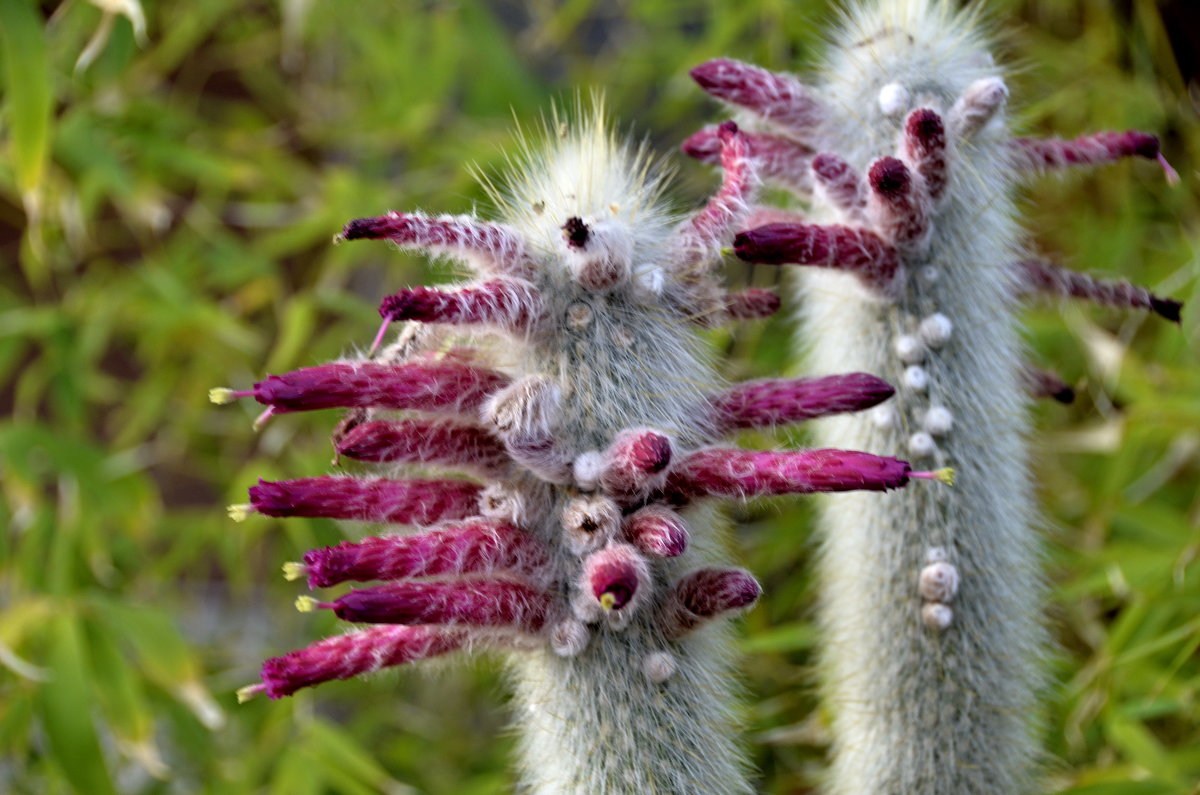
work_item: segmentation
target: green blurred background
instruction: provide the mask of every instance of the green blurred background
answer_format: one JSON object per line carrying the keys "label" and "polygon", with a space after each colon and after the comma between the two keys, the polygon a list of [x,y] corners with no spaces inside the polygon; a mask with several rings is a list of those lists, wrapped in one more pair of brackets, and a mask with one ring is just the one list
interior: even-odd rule
{"label": "green blurred background", "polygon": [[[604,87],[613,115],[679,165],[674,197],[681,209],[698,204],[717,177],[671,152],[696,127],[721,115],[685,75],[691,65],[721,54],[794,70],[815,62],[831,17],[830,2],[603,2],[377,2],[201,0],[182,2],[0,0],[0,51],[4,90],[0,124],[0,459],[3,487],[0,557],[0,792],[496,793],[512,787],[504,687],[493,661],[428,665],[306,691],[287,701],[235,704],[234,689],[255,680],[258,662],[337,631],[331,617],[292,611],[301,584],[282,581],[280,564],[361,530],[315,520],[229,522],[223,511],[256,479],[328,472],[331,413],[286,416],[253,434],[254,405],[210,406],[206,390],[333,358],[370,340],[380,296],[405,284],[445,280],[450,272],[378,244],[330,245],[345,220],[392,208],[466,212],[482,199],[466,167],[498,168],[515,118],[525,123],[578,88]],[[1087,306],[1042,306],[1026,313],[1033,358],[1079,387],[1075,405],[1037,405],[1036,478],[1046,510],[1048,615],[1057,643],[1045,712],[1046,770],[1053,789],[1078,793],[1194,793],[1200,774],[1200,496],[1200,370],[1197,366],[1198,312],[1200,24],[1189,0],[991,1],[1020,129],[1038,135],[1134,127],[1159,133],[1184,183],[1173,188],[1145,161],[1038,180],[1022,199],[1035,247],[1082,270],[1125,276],[1187,301],[1183,326]],[[741,554],[767,593],[743,622],[748,735],[764,793],[805,793],[817,780],[828,735],[814,696],[810,505],[783,499],[735,508]],[[787,319],[712,334],[733,379],[786,370]]]}

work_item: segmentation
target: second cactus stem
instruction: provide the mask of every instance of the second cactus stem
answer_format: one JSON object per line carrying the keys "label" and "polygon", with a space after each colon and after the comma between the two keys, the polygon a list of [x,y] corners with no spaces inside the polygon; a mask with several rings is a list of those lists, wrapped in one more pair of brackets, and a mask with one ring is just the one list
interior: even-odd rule
{"label": "second cactus stem", "polygon": [[[1010,793],[1031,791],[1036,749],[1036,698],[1044,644],[1036,533],[1025,447],[1029,374],[1018,333],[1018,300],[1037,292],[1088,298],[1179,318],[1179,304],[1123,283],[1106,282],[1027,260],[1010,194],[1021,179],[1044,169],[1109,162],[1129,155],[1158,161],[1173,179],[1154,137],[1140,132],[1103,133],[1067,141],[1012,138],[1004,119],[1008,90],[969,14],[937,0],[900,0],[852,9],[822,73],[812,84],[724,58],[700,65],[691,74],[705,90],[737,109],[764,176],[801,197],[811,209],[803,214],[761,208],[734,242],[737,255],[750,262],[805,265],[795,283],[802,310],[802,346],[815,373],[852,369],[874,374],[898,386],[896,398],[868,413],[829,418],[816,431],[822,444],[906,457],[929,468],[952,464],[959,473],[956,489],[910,489],[885,495],[831,494],[823,501],[820,591],[825,691],[833,718],[834,743],[830,790],[841,793]],[[705,160],[712,159],[714,129],[689,138],[684,151]]]}

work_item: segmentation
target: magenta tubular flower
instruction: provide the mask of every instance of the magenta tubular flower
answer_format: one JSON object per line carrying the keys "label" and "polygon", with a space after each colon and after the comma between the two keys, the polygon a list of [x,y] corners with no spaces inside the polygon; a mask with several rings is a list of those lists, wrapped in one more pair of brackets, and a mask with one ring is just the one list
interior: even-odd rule
{"label": "magenta tubular flower", "polygon": [[902,159],[924,180],[925,192],[935,202],[941,199],[947,185],[949,169],[947,157],[947,142],[945,126],[940,116],[931,109],[918,109],[909,114],[905,123],[905,132],[902,144]]}
{"label": "magenta tubular flower", "polygon": [[252,511],[275,517],[304,516],[403,524],[428,525],[447,519],[460,519],[476,513],[481,488],[478,484],[455,480],[395,480],[325,476],[273,482],[261,480],[249,490]]}
{"label": "magenta tubular flower", "polygon": [[1122,132],[1105,131],[1082,136],[1073,140],[1021,138],[1014,138],[1010,144],[1019,167],[1033,171],[1083,165],[1097,165],[1114,162],[1127,157],[1139,157],[1157,161],[1171,183],[1178,182],[1178,175],[1161,154],[1159,139],[1154,135],[1138,131],[1131,130]]}
{"label": "magenta tubular flower", "polygon": [[652,505],[641,508],[624,519],[622,526],[623,532],[628,541],[644,554],[656,557],[678,557],[686,551],[689,538],[688,530],[682,518],[674,511],[664,506]]}
{"label": "magenta tubular flower", "polygon": [[890,291],[899,265],[895,250],[879,236],[864,229],[835,225],[828,226],[789,224],[771,224],[738,233],[734,240],[734,251],[739,258],[751,262],[776,265],[789,264],[807,265],[842,270],[857,275],[864,281],[882,292]]}
{"label": "magenta tubular flower", "polygon": [[356,425],[335,441],[335,449],[339,455],[356,460],[376,462],[407,462],[479,471],[488,474],[500,474],[509,466],[509,459],[502,443],[481,427],[443,419],[414,419],[395,421],[372,421]]}
{"label": "magenta tubular flower", "polygon": [[[781,136],[761,133],[746,133],[749,154],[758,162],[760,177],[765,181],[796,190],[805,190],[810,187],[812,179],[809,168],[809,160],[813,154],[812,150],[796,142]],[[704,128],[691,136],[681,146],[682,152],[704,163],[720,164],[722,145],[717,126]]]}
{"label": "magenta tubular flower", "polygon": [[1075,390],[1058,375],[1050,371],[1026,365],[1021,372],[1022,380],[1026,390],[1034,398],[1051,398],[1060,403],[1069,404],[1075,401]]}
{"label": "magenta tubular flower", "polygon": [[742,569],[705,568],[688,574],[674,586],[670,612],[667,622],[669,636],[679,637],[722,614],[746,608],[753,604],[761,594],[761,586],[750,573]]}
{"label": "magenta tubular flower", "polygon": [[811,169],[815,183],[823,192],[830,203],[848,215],[860,216],[866,204],[863,178],[852,166],[833,153],[821,153],[812,158]]}
{"label": "magenta tubular flower", "polygon": [[306,368],[281,375],[273,375],[255,384],[253,390],[229,393],[230,397],[250,397],[280,413],[335,408],[364,408],[438,410],[462,413],[474,411],[490,393],[507,383],[507,377],[498,372],[451,362],[425,361],[394,365],[366,362],[341,362]]}
{"label": "magenta tubular flower", "polygon": [[493,325],[515,333],[527,333],[540,313],[540,298],[530,283],[509,279],[497,279],[452,290],[442,290],[419,286],[407,288],[385,298],[380,304],[379,313],[386,321],[412,320],[434,323]]}
{"label": "magenta tubular flower", "polygon": [[736,449],[710,448],[691,453],[673,468],[667,482],[666,492],[674,500],[684,501],[704,497],[738,497],[860,490],[885,491],[905,486],[913,474],[910,464],[897,459],[844,450],[812,450],[777,452],[759,452]]}
{"label": "magenta tubular flower", "polygon": [[600,475],[600,485],[604,491],[616,498],[626,499],[644,496],[665,480],[664,471],[671,462],[672,452],[670,441],[666,436],[649,430],[632,430],[621,433],[604,454],[603,470]]}
{"label": "magenta tubular flower", "polygon": [[464,625],[480,627],[509,627],[531,633],[537,633],[544,623],[549,605],[547,594],[519,582],[503,580],[470,579],[444,582],[423,582],[401,581],[369,588],[352,590],[330,603],[317,603],[321,607],[331,609],[341,619],[360,623]]}
{"label": "magenta tubular flower", "polygon": [[727,293],[726,312],[731,319],[738,320],[752,320],[768,317],[776,313],[781,305],[781,300],[777,293],[770,290],[761,288],[748,288],[744,290]]}
{"label": "magenta tubular flower", "polygon": [[532,275],[532,264],[529,260],[524,241],[516,231],[506,226],[483,222],[469,216],[431,218],[419,213],[406,214],[391,212],[383,216],[357,219],[348,223],[342,234],[343,239],[388,239],[403,247],[410,247],[426,251],[460,255],[472,260],[484,270],[522,278]]}
{"label": "magenta tubular flower", "polygon": [[247,687],[238,694],[246,697],[262,690],[273,700],[287,696],[301,689],[334,680],[345,679],[370,673],[380,669],[441,655],[457,649],[467,641],[468,635],[462,630],[425,626],[399,626],[377,626],[348,634],[332,637],[263,663],[261,675],[262,685]]}
{"label": "magenta tubular flower", "polygon": [[884,240],[897,248],[917,250],[929,231],[928,203],[914,182],[913,175],[900,159],[893,157],[883,157],[874,162],[868,170],[867,178],[870,191],[867,210]]}
{"label": "magenta tubular flower", "polygon": [[741,383],[714,397],[713,406],[722,428],[730,431],[743,428],[758,428],[797,422],[834,414],[859,411],[875,406],[892,396],[895,391],[893,387],[877,377],[862,372],[813,378],[787,379],[767,379]]}
{"label": "magenta tubular flower", "polygon": [[527,533],[510,524],[490,519],[475,518],[445,524],[427,532],[412,535],[375,537],[310,551],[305,554],[299,573],[307,575],[309,588],[326,587],[349,581],[391,580],[412,577],[506,571],[535,575],[547,562],[547,549]]}
{"label": "magenta tubular flower", "polygon": [[1175,323],[1180,323],[1182,303],[1176,300],[1159,297],[1148,290],[1134,285],[1126,280],[1105,280],[1043,262],[1026,260],[1016,264],[1019,280],[1018,289],[1022,295],[1041,294],[1052,296],[1081,298],[1108,306],[1149,310]]}
{"label": "magenta tubular flower", "polygon": [[811,89],[789,75],[774,73],[758,67],[730,59],[719,58],[709,61],[692,69],[689,74],[707,92],[717,98],[734,105],[752,110],[774,124],[800,136],[804,135],[820,122],[824,112]]}
{"label": "magenta tubular flower", "polygon": [[634,613],[649,600],[651,588],[651,574],[646,561],[631,545],[612,544],[590,555],[584,560],[582,576],[581,603],[576,606],[576,614],[584,621],[602,617],[615,627],[623,627],[630,621]]}

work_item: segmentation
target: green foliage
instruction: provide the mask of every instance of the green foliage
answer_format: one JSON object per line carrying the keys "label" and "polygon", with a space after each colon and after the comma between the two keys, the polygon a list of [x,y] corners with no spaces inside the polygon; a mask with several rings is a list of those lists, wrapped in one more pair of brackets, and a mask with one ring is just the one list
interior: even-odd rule
{"label": "green foliage", "polygon": [[[290,612],[297,588],[278,577],[280,563],[360,530],[306,520],[228,522],[220,506],[241,500],[255,477],[312,475],[328,468],[330,416],[292,415],[252,435],[250,406],[210,407],[206,389],[324,360],[371,338],[376,300],[389,289],[429,279],[424,261],[369,246],[330,246],[344,220],[394,207],[460,212],[483,200],[465,165],[498,168],[514,115],[524,123],[578,87],[605,87],[614,113],[665,152],[716,112],[685,77],[688,66],[722,53],[785,69],[813,61],[829,3],[565,3],[197,1],[147,4],[147,41],[139,47],[129,15],[104,22],[103,3],[66,3],[51,14],[29,0],[0,1],[0,55],[4,84],[0,125],[0,244],[7,267],[0,279],[0,452],[4,535],[0,561],[0,790],[18,792],[498,792],[509,786],[509,738],[494,664],[432,666],[324,687],[284,702],[235,705],[233,690],[254,679],[259,661],[335,631],[334,622]],[[1042,180],[1028,196],[1028,230],[1037,247],[1092,272],[1124,275],[1190,302],[1182,327],[1089,307],[1041,308],[1028,312],[1032,356],[1082,387],[1074,406],[1040,405],[1035,474],[1046,507],[1051,620],[1058,643],[1045,729],[1053,785],[1072,793],[1186,792],[1200,776],[1200,494],[1200,324],[1196,250],[1200,235],[1195,75],[1180,75],[1154,2],[1007,0],[995,4],[1009,61],[1027,65],[1013,79],[1013,95],[1030,133],[1074,135],[1093,129],[1136,127],[1161,133],[1184,184],[1169,189],[1155,168],[1140,162]],[[765,792],[801,792],[815,783],[827,736],[813,696],[809,508],[767,500],[738,510],[740,543],[767,596],[745,622],[750,730]],[[728,374],[738,378],[778,372],[789,322],[785,317],[714,338],[732,353]],[[680,205],[696,202],[715,176],[682,162]],[[75,65],[99,25],[112,28],[86,69]]]}

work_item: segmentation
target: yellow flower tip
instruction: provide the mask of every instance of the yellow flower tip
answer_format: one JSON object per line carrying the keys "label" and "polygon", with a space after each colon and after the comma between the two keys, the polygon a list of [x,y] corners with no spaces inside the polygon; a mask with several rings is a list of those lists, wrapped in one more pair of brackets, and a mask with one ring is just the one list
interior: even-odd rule
{"label": "yellow flower tip", "polygon": [[612,610],[616,602],[616,598],[615,595],[609,592],[604,592],[599,598],[600,606],[605,610]]}
{"label": "yellow flower tip", "polygon": [[956,476],[956,471],[950,467],[946,467],[933,471],[936,480],[948,486],[952,486],[955,484]]}
{"label": "yellow flower tip", "polygon": [[305,613],[314,611],[318,607],[319,603],[318,600],[309,596],[302,595],[296,598],[295,605],[296,609],[300,612]]}
{"label": "yellow flower tip", "polygon": [[294,581],[302,578],[306,575],[307,569],[304,563],[297,562],[287,562],[283,564],[282,569],[285,580],[290,581]]}
{"label": "yellow flower tip", "polygon": [[333,246],[339,246],[345,241],[345,237],[342,233],[338,233],[333,236],[331,241]]}
{"label": "yellow flower tip", "polygon": [[252,699],[260,693],[265,691],[265,684],[257,683],[239,688],[236,692],[236,696],[238,704],[242,704]]}
{"label": "yellow flower tip", "polygon": [[724,257],[729,257],[735,255],[735,248],[728,246],[720,248],[720,255]]}
{"label": "yellow flower tip", "polygon": [[210,402],[219,405],[225,405],[231,403],[237,398],[234,390],[226,387],[217,387],[209,390],[208,395]]}
{"label": "yellow flower tip", "polygon": [[230,519],[236,522],[244,522],[250,514],[254,512],[253,506],[249,504],[235,504],[227,506],[227,513]]}

